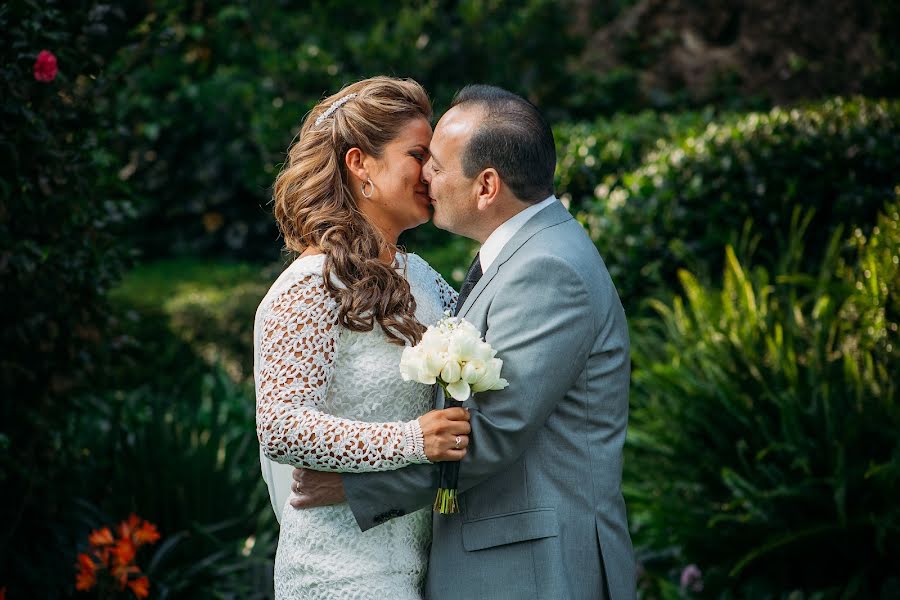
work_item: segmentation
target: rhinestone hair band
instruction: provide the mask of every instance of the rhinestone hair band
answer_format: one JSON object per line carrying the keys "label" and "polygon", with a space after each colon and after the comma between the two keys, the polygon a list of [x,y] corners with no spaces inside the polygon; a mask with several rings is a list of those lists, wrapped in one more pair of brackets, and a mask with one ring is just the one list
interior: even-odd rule
{"label": "rhinestone hair band", "polygon": [[319,126],[325,119],[329,117],[341,106],[351,99],[357,96],[357,93],[351,93],[337,100],[330,105],[328,109],[317,118],[315,122],[315,126]]}

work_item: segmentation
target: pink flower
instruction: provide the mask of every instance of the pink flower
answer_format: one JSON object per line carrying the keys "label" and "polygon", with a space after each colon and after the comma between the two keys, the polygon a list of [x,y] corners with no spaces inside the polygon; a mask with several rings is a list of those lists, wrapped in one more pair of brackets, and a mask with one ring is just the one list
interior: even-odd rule
{"label": "pink flower", "polygon": [[688,591],[695,592],[701,592],[703,589],[702,571],[694,564],[689,564],[682,571],[680,579],[680,585],[682,592]]}
{"label": "pink flower", "polygon": [[38,55],[33,67],[34,73],[34,77],[37,81],[44,82],[50,82],[54,80],[58,72],[57,60],[54,54],[46,50],[42,50]]}

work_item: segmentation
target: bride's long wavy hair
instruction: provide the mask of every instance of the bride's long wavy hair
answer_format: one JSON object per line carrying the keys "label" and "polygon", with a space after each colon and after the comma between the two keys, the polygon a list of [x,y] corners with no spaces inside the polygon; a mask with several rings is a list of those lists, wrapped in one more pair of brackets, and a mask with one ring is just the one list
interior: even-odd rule
{"label": "bride's long wavy hair", "polygon": [[[386,144],[394,140],[405,125],[418,117],[431,121],[432,111],[426,91],[415,81],[384,77],[375,77],[352,84],[322,101],[308,114],[298,137],[289,149],[287,160],[274,185],[274,213],[288,250],[300,253],[312,246],[325,253],[324,282],[327,290],[339,303],[339,324],[353,331],[371,331],[377,321],[391,342],[401,345],[418,343],[425,328],[415,317],[416,303],[407,280],[392,266],[380,259],[385,253],[398,251],[361,212],[351,191],[352,180],[344,161],[347,152],[354,147],[376,158],[381,157]],[[326,115],[333,103],[351,94],[355,95]],[[332,275],[343,285],[334,285]]]}

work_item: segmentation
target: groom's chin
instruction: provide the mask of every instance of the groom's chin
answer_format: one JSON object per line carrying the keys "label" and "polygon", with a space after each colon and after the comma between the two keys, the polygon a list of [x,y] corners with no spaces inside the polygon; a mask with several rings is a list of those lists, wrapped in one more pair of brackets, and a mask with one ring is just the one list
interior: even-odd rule
{"label": "groom's chin", "polygon": [[437,228],[451,233],[456,234],[456,233],[449,224],[443,222],[440,218],[433,215],[432,218],[432,224]]}
{"label": "groom's chin", "polygon": [[432,224],[439,229],[452,233],[456,233],[453,230],[452,225],[445,220],[440,212],[433,203],[431,209],[432,210],[431,219]]}

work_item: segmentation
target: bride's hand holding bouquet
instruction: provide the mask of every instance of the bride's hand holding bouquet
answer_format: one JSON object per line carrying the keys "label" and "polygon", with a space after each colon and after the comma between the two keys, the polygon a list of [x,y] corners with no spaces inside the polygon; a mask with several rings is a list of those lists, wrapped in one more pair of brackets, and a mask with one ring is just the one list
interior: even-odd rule
{"label": "bride's hand holding bouquet", "polygon": [[[463,402],[477,392],[504,389],[509,383],[500,376],[503,360],[496,358],[496,351],[482,339],[480,331],[466,320],[448,315],[433,326],[429,326],[418,345],[405,348],[401,358],[400,368],[402,379],[430,385],[437,383],[445,394],[445,409],[458,408],[462,410]],[[441,478],[433,510],[444,514],[458,512],[458,483],[459,461],[441,464]],[[455,439],[455,446],[463,449],[469,440],[457,435]],[[424,434],[426,424],[420,421]]]}

